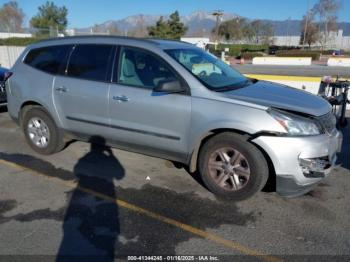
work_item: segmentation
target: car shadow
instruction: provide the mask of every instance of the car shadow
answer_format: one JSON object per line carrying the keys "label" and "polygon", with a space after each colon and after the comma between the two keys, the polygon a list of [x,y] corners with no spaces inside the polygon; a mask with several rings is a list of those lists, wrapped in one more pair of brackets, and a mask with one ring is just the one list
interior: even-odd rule
{"label": "car shadow", "polygon": [[103,257],[103,261],[114,261],[115,247],[120,231],[118,205],[111,201],[107,201],[95,203],[97,199],[86,199],[86,194],[89,190],[102,192],[111,199],[117,199],[116,188],[114,182],[120,180],[124,177],[125,173],[124,169],[109,147],[105,146],[105,139],[99,136],[93,136],[89,141],[91,145],[90,151],[80,159],[78,161],[74,168],[74,173],[78,184],[71,194],[68,206],[66,210],[63,222],[63,236],[56,261],[65,261],[70,260],[74,256],[83,254],[85,255]]}
{"label": "car shadow", "polygon": [[[219,227],[226,224],[238,226],[246,226],[256,222],[261,217],[261,212],[252,211],[242,212],[235,202],[209,198],[197,195],[195,187],[191,192],[180,193],[172,189],[154,186],[150,183],[143,184],[141,188],[133,187],[124,188],[117,184],[125,175],[125,171],[118,159],[104,143],[104,139],[100,137],[93,137],[90,141],[101,145],[92,144],[90,151],[80,158],[72,171],[63,167],[57,167],[45,160],[31,155],[17,153],[11,154],[0,151],[0,160],[11,163],[29,170],[35,174],[52,179],[62,185],[67,184],[70,189],[66,191],[67,200],[58,209],[45,205],[24,213],[20,212],[5,216],[4,213],[14,208],[18,203],[14,200],[0,200],[0,224],[15,221],[22,223],[37,221],[53,221],[62,224],[62,237],[58,235],[59,245],[56,261],[125,261],[127,255],[176,255],[178,245],[193,239],[194,235],[175,226],[170,226],[166,222],[155,217],[139,213],[138,208],[152,211],[170,219],[184,223],[188,223],[192,226],[201,230]],[[53,237],[41,241],[51,241],[50,245],[56,245]],[[47,223],[42,229],[47,229]],[[58,196],[57,203],[61,203]],[[128,207],[134,205],[136,209]]]}

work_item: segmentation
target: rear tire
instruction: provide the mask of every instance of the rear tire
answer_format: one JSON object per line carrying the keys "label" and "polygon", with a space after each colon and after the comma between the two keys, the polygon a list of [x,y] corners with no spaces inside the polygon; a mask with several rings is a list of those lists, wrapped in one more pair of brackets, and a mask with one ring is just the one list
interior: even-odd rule
{"label": "rear tire", "polygon": [[263,188],[267,181],[269,174],[268,164],[264,156],[255,146],[248,142],[246,138],[238,134],[226,132],[215,136],[205,143],[201,149],[198,162],[200,175],[206,187],[212,192],[217,195],[231,200],[238,201],[246,199],[252,196]]}
{"label": "rear tire", "polygon": [[63,140],[63,137],[60,131],[57,127],[54,121],[49,114],[45,109],[39,106],[32,106],[34,107],[25,108],[23,111],[23,115],[21,125],[27,142],[30,147],[36,152],[43,155],[48,155],[56,153],[62,150],[65,144]]}

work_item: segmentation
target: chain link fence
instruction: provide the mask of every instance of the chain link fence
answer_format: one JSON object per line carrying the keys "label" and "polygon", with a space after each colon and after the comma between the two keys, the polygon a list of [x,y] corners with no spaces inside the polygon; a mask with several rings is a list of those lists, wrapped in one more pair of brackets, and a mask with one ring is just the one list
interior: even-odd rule
{"label": "chain link fence", "polygon": [[69,29],[61,30],[57,27],[52,27],[48,28],[30,28],[15,32],[12,31],[0,30],[0,67],[11,68],[17,59],[23,51],[28,44],[41,40],[45,39],[70,36],[95,35],[128,35],[127,32],[120,32],[117,30],[106,29],[99,27],[95,27],[84,29]]}

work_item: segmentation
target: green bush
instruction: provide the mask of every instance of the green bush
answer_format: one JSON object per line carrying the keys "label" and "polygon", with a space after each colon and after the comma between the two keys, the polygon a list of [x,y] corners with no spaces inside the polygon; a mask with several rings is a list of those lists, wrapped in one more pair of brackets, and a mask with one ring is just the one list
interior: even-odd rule
{"label": "green bush", "polygon": [[34,43],[43,39],[45,38],[30,37],[32,38],[19,38],[13,37],[15,38],[0,39],[0,45],[17,46],[26,46],[30,44]]}
{"label": "green bush", "polygon": [[244,53],[254,52],[252,53],[260,52],[266,52],[268,49],[268,45],[258,45],[238,44],[219,44],[218,43],[216,51],[215,49],[215,45],[210,45],[209,47],[209,51],[215,55],[217,56],[221,56],[221,52],[225,50],[225,48],[229,48],[229,52],[226,52],[226,55],[233,57],[237,57]]}
{"label": "green bush", "polygon": [[319,60],[321,55],[321,52],[319,51],[312,51],[294,50],[287,51],[285,50],[281,50],[283,51],[278,51],[276,52],[276,56],[281,57],[311,57],[313,61],[314,60]]}
{"label": "green bush", "polygon": [[242,58],[246,60],[251,60],[255,57],[263,57],[265,54],[261,52],[243,52],[245,53],[241,53],[240,58]]}
{"label": "green bush", "polygon": [[321,52],[323,53],[321,54],[326,55],[332,55],[334,51],[335,50],[325,50]]}

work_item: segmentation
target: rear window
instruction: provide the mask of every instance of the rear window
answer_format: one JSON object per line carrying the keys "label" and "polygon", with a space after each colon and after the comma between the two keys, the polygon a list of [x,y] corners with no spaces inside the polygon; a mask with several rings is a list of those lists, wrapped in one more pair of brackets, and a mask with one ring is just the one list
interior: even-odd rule
{"label": "rear window", "polygon": [[51,46],[33,49],[28,53],[24,61],[24,63],[29,65],[37,69],[50,73],[54,74],[58,73],[61,67],[65,66],[67,56],[72,46],[70,45],[62,45],[58,46]]}
{"label": "rear window", "polygon": [[80,45],[76,46],[70,58],[68,68],[67,75],[71,77],[75,77],[84,79],[88,80],[99,81],[106,81],[107,77],[108,65],[112,56],[112,51],[114,50],[114,46],[110,45]]}

